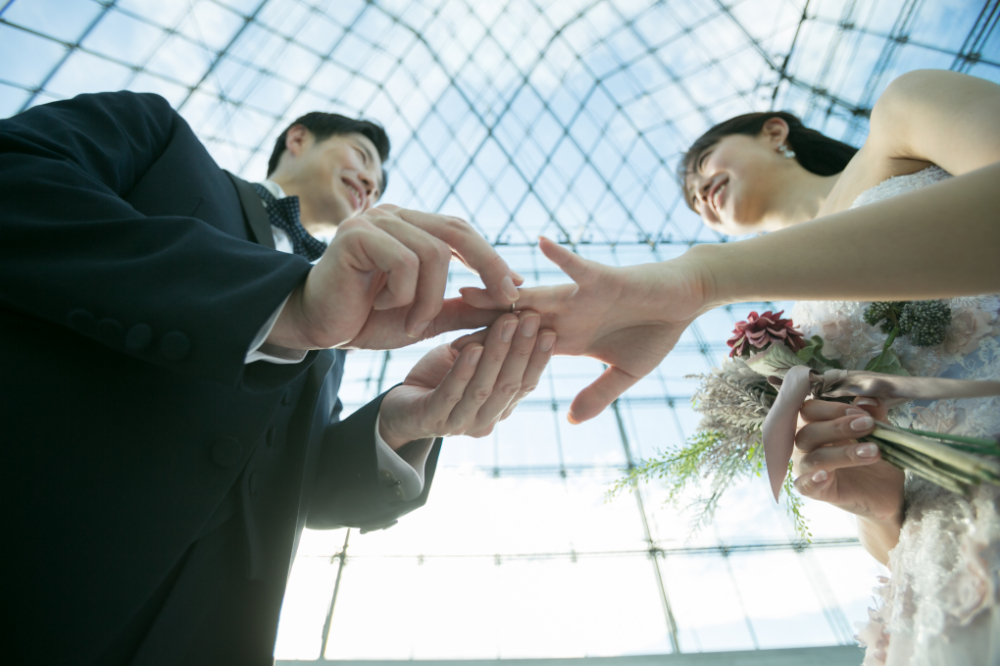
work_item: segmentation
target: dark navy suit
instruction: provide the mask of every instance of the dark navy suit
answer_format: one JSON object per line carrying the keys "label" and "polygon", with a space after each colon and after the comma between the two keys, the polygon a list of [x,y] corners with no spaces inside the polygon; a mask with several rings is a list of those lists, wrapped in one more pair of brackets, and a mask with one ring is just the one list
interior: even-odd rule
{"label": "dark navy suit", "polygon": [[380,528],[425,502],[441,441],[430,454],[423,496],[406,503],[380,484],[372,434],[381,397],[341,422],[337,394],[344,366],[344,352],[313,352],[300,364],[243,363],[249,346],[262,325],[311,268],[303,258],[274,251],[266,213],[251,186],[219,169],[183,119],[159,96],[110,92],[37,107],[0,123],[0,441],[2,453],[4,653],[18,663],[269,664],[285,581],[302,526]]}

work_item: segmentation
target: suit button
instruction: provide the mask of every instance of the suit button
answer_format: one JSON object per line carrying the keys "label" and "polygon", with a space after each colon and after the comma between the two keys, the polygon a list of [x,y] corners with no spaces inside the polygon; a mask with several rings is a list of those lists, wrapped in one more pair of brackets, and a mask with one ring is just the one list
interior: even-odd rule
{"label": "suit button", "polygon": [[281,400],[282,404],[287,406],[291,403],[292,399],[292,392],[290,388],[284,392]]}
{"label": "suit button", "polygon": [[160,353],[169,360],[178,361],[186,357],[190,349],[190,343],[186,335],[177,331],[173,331],[164,335],[160,342]]}
{"label": "suit button", "polygon": [[151,345],[152,339],[152,331],[151,327],[145,324],[137,324],[129,329],[125,337],[125,347],[128,351],[135,352],[145,351]]}
{"label": "suit button", "polygon": [[274,427],[270,427],[266,433],[266,444],[269,448],[273,448],[275,446],[276,438],[276,431]]}
{"label": "suit button", "polygon": [[401,486],[401,482],[388,470],[384,470],[380,470],[380,476],[383,478],[382,485],[393,492],[398,499],[403,500],[403,492]]}
{"label": "suit button", "polygon": [[97,329],[97,321],[95,316],[87,310],[78,309],[70,313],[69,320],[72,327],[82,333],[89,335],[93,335]]}
{"label": "suit button", "polygon": [[230,437],[222,437],[214,445],[211,452],[212,460],[219,466],[223,468],[231,467],[238,464],[242,456],[242,448],[240,443],[237,439]]}
{"label": "suit button", "polygon": [[121,345],[124,333],[123,327],[121,323],[113,319],[106,318],[101,320],[97,326],[97,337],[103,342],[109,346],[116,347]]}

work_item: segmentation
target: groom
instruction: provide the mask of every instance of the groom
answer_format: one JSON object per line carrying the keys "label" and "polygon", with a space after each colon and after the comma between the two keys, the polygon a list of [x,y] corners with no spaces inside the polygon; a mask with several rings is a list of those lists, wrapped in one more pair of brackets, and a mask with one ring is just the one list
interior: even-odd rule
{"label": "groom", "polygon": [[[254,186],[219,169],[183,119],[159,96],[112,92],[41,106],[0,123],[0,363],[5,391],[0,406],[5,554],[3,598],[9,612],[4,653],[19,664],[271,664],[277,620],[287,575],[302,526],[384,528],[426,501],[440,447],[440,422],[456,433],[485,434],[508,406],[488,397],[495,384],[532,386],[549,358],[536,344],[538,318],[476,310],[442,296],[452,252],[478,271],[497,298],[513,303],[520,279],[468,225],[452,218],[372,205],[384,188],[388,140],[377,125],[316,113],[301,119],[281,136],[265,182]],[[395,348],[449,330],[491,324],[493,337],[458,354],[439,348],[423,359],[409,378],[342,421],[337,395],[346,355],[329,347]],[[327,248],[313,237],[340,227]]]}

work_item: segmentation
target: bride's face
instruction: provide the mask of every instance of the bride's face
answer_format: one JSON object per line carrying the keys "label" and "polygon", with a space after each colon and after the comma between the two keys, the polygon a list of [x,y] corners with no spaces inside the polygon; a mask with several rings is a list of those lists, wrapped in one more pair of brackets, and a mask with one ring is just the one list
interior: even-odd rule
{"label": "bride's face", "polygon": [[771,230],[772,225],[768,223],[768,213],[773,210],[779,194],[786,159],[777,152],[785,137],[777,137],[765,131],[756,136],[737,134],[726,136],[704,150],[696,158],[685,184],[686,195],[689,203],[709,228],[731,236]]}

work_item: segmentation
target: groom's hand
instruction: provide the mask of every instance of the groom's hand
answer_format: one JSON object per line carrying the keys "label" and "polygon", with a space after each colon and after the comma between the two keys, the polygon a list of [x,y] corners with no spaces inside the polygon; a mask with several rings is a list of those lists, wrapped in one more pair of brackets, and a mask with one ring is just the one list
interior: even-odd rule
{"label": "groom's hand", "polygon": [[542,372],[551,358],[556,336],[552,331],[539,330],[540,318],[537,313],[523,312],[518,315],[504,313],[489,329],[482,343],[472,343],[457,350],[447,345],[436,347],[417,363],[401,385],[391,390],[381,402],[379,426],[381,437],[394,449],[414,440],[437,436],[460,435],[479,437],[488,435],[499,421],[507,417],[521,400],[536,387]]}
{"label": "groom's hand", "polygon": [[441,332],[490,324],[499,313],[481,311],[456,299],[448,302],[443,299],[451,256],[455,256],[480,275],[491,298],[508,306],[518,298],[517,285],[523,281],[470,225],[456,218],[381,205],[342,223],[332,243],[301,286],[291,294],[267,341],[271,344],[294,349],[349,347],[388,349],[403,346]]}

